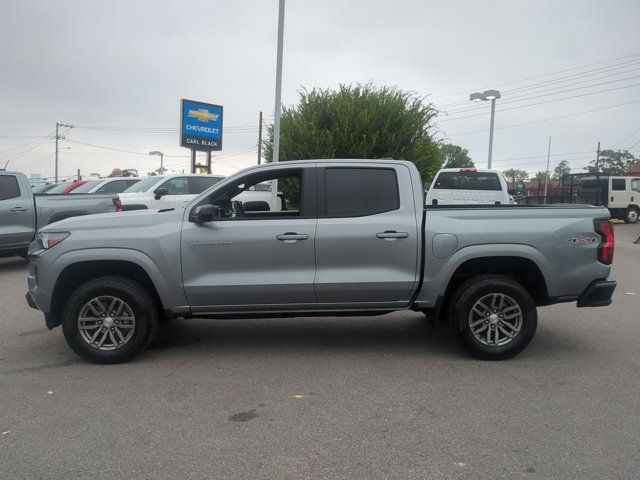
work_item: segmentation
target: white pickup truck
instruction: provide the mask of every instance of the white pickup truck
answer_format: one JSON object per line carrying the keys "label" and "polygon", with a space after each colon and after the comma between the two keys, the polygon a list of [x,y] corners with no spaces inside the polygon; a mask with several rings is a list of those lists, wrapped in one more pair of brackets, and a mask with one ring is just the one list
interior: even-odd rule
{"label": "white pickup truck", "polygon": [[476,204],[515,204],[512,194],[502,173],[496,170],[469,168],[448,168],[439,170],[427,193],[426,205],[453,205]]}

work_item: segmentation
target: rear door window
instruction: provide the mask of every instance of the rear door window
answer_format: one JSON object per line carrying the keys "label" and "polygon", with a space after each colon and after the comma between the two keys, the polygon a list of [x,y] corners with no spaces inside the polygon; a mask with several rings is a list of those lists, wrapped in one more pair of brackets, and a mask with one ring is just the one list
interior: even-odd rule
{"label": "rear door window", "polygon": [[502,191],[501,185],[497,174],[490,172],[440,172],[433,187],[434,189],[451,190],[469,190],[492,191]]}
{"label": "rear door window", "polygon": [[617,191],[622,191],[626,190],[626,180],[624,179],[612,179],[612,190]]}
{"label": "rear door window", "polygon": [[177,177],[166,181],[159,187],[168,189],[168,195],[186,195],[190,194],[189,187],[188,177]]}
{"label": "rear door window", "polygon": [[395,170],[387,168],[338,168],[325,168],[325,200],[326,216],[334,217],[366,216],[395,210],[399,208],[399,196],[398,185]]}
{"label": "rear door window", "polygon": [[190,192],[193,194],[199,194],[214,185],[221,181],[224,177],[189,177],[190,187]]}
{"label": "rear door window", "polygon": [[17,179],[14,175],[2,175],[0,178],[0,201],[7,200],[20,197],[20,191]]}

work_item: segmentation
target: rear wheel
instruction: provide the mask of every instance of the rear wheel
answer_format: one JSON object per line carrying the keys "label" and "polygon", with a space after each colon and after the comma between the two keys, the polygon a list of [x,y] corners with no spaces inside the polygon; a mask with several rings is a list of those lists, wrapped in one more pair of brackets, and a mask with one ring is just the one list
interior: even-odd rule
{"label": "rear wheel", "polygon": [[629,224],[633,224],[637,223],[640,217],[640,212],[637,208],[633,207],[631,207],[627,209],[624,220],[625,220],[625,223]]}
{"label": "rear wheel", "polygon": [[512,357],[524,350],[534,336],[537,326],[537,313],[534,300],[520,284],[510,278],[502,276],[477,276],[463,283],[455,292],[450,300],[449,316],[456,339],[467,352],[478,358],[489,360],[500,360]]}
{"label": "rear wheel", "polygon": [[70,347],[81,357],[93,363],[117,363],[126,362],[146,347],[152,339],[158,323],[158,311],[154,299],[148,290],[136,282],[123,277],[102,277],[88,282],[77,288],[70,296],[63,311],[62,320],[63,333]]}

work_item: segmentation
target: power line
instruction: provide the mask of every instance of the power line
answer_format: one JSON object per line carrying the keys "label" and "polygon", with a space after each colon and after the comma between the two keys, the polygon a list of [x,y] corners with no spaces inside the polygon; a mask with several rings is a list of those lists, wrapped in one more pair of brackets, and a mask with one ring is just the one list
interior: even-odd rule
{"label": "power line", "polygon": [[[591,76],[605,74],[596,78],[588,78],[577,83],[582,83],[621,74],[628,73],[637,69],[640,64],[640,59],[634,59],[629,61],[592,70],[581,72],[566,76],[535,83],[503,91],[504,94],[509,94],[517,92],[522,92],[528,90],[535,90],[546,86],[565,83],[569,81]],[[445,108],[458,106],[468,104],[470,100],[466,99],[442,105],[438,108]],[[612,72],[615,70],[623,69],[633,67],[629,70],[621,72]],[[562,88],[562,85],[560,85],[556,88]]]}
{"label": "power line", "polygon": [[[615,108],[640,102],[640,99],[623,103],[584,111],[575,113],[551,117],[546,118],[533,121],[497,127],[494,129],[497,130],[525,126],[559,119],[568,118],[581,115]],[[479,130],[456,133],[450,134],[453,136],[460,136],[486,132],[488,129]]]}
{"label": "power line", "polygon": [[[559,90],[548,93],[544,93],[544,90],[535,94],[516,97],[507,101],[501,102],[501,105],[516,103],[531,99],[551,96],[575,91],[599,86],[629,80],[640,78],[640,75],[633,76],[604,82],[563,90]],[[479,109],[470,107],[470,108],[458,110],[453,112],[448,112],[454,114],[452,115],[469,111],[476,111]],[[598,92],[589,92],[593,94]],[[619,88],[625,88],[623,86]]]}
{"label": "power line", "polygon": [[[565,97],[557,99],[550,100],[523,105],[505,108],[501,108],[500,111],[507,111],[512,110],[545,104],[571,99],[602,93],[640,86],[640,82],[635,84],[629,85],[608,89]],[[441,123],[444,122],[464,119],[482,115],[485,115],[489,112],[484,112],[482,113],[472,114],[460,117],[450,118],[440,120]]]}
{"label": "power line", "polygon": [[[553,72],[522,78],[522,79],[505,82],[497,83],[483,87],[479,87],[478,90],[479,90],[513,84],[535,79],[547,77],[567,72],[581,69],[597,65],[600,65],[632,57],[640,57],[640,52],[618,57],[607,60],[596,62]],[[468,93],[469,93],[469,89],[465,90],[432,97],[435,99]]]}

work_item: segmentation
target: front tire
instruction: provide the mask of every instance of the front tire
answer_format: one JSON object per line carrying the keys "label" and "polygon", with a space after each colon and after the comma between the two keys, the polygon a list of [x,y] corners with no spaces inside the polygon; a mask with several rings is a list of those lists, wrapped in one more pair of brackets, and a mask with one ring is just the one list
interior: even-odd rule
{"label": "front tire", "polygon": [[62,319],[62,329],[67,342],[74,352],[87,361],[100,364],[109,364],[126,362],[142,351],[151,341],[157,328],[158,320],[158,310],[154,298],[147,289],[135,281],[122,277],[109,276],[88,281],[77,288],[70,296],[63,310]]}
{"label": "front tire", "polygon": [[525,349],[531,341],[537,328],[537,312],[534,300],[524,287],[507,276],[477,276],[463,283],[454,293],[449,304],[449,317],[456,339],[465,350],[476,358],[487,360],[501,360],[511,358]]}
{"label": "front tire", "polygon": [[624,221],[628,224],[634,224],[638,222],[640,217],[640,213],[638,209],[634,207],[631,207],[626,210]]}

